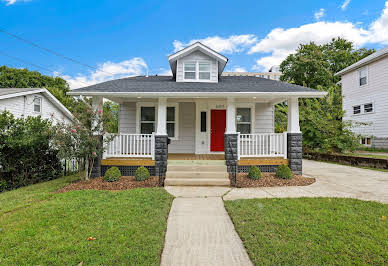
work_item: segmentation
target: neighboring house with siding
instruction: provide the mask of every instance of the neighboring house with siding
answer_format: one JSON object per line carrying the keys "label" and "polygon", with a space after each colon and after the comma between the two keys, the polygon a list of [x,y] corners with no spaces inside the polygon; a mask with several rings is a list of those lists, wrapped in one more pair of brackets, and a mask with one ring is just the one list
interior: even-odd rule
{"label": "neighboring house with siding", "polygon": [[60,121],[70,122],[73,118],[73,116],[70,111],[51,94],[47,89],[41,88],[0,88],[0,111],[6,110],[13,114],[16,117],[40,116],[44,119],[48,119],[52,120],[54,124]]}
{"label": "neighboring house with siding", "polygon": [[[173,76],[141,76],[119,79],[73,90],[67,94],[77,96],[92,97],[93,107],[102,111],[103,97],[120,104],[119,115],[119,133],[109,145],[102,161],[102,174],[112,165],[120,166],[121,171],[129,175],[140,165],[146,165],[153,174],[165,175],[168,163],[167,177],[174,175],[187,178],[192,174],[190,181],[184,182],[184,178],[166,179],[167,184],[186,184],[197,185],[226,184],[213,179],[218,175],[206,168],[207,177],[199,180],[197,174],[202,171],[195,164],[196,160],[218,159],[231,172],[235,163],[239,162],[238,171],[247,171],[251,165],[257,165],[264,171],[273,171],[280,164],[289,164],[294,172],[301,173],[302,153],[301,144],[302,138],[299,126],[299,117],[298,98],[308,98],[323,97],[327,93],[296,85],[254,76],[222,76],[223,71],[229,59],[199,42],[169,56],[168,59]],[[274,133],[274,105],[288,100],[289,109],[288,132],[278,134]],[[196,167],[170,168],[180,159],[189,159],[188,164],[193,163]],[[185,170],[193,173],[179,173]]]}
{"label": "neighboring house with siding", "polygon": [[345,113],[344,119],[363,123],[362,125],[356,126],[353,130],[356,134],[360,135],[360,143],[364,145],[379,148],[388,148],[388,56],[388,47],[387,47],[368,56],[337,73],[341,78],[343,101],[343,109]]}

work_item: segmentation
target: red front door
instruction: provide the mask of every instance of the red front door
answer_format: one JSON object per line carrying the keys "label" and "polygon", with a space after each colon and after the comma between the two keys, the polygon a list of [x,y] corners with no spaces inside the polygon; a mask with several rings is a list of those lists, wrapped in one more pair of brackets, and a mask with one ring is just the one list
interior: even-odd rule
{"label": "red front door", "polygon": [[211,146],[210,150],[213,151],[224,151],[224,135],[226,127],[226,110],[211,110]]}

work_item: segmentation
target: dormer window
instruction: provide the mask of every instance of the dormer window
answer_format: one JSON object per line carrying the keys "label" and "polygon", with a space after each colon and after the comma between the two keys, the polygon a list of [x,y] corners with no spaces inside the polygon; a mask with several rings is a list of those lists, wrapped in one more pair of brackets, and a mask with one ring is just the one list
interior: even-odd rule
{"label": "dormer window", "polygon": [[187,80],[210,80],[210,70],[211,66],[210,62],[202,61],[187,61],[185,62],[184,63],[184,79]]}

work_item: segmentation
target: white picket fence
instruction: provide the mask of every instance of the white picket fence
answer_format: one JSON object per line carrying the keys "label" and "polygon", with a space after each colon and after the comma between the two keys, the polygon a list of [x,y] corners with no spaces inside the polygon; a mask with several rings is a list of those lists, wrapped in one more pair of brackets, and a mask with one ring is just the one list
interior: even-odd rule
{"label": "white picket fence", "polygon": [[149,157],[154,159],[155,143],[155,134],[119,134],[114,137],[112,141],[107,144],[106,149],[104,153],[104,158],[111,157]]}
{"label": "white picket fence", "polygon": [[264,133],[262,134],[238,134],[238,158],[245,157],[282,157],[287,158],[287,133]]}

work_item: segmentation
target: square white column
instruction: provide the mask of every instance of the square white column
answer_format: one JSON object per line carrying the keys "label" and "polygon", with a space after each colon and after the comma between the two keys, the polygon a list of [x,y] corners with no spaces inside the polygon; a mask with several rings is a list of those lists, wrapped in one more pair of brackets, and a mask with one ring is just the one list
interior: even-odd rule
{"label": "square white column", "polygon": [[299,107],[298,98],[289,98],[288,101],[288,125],[287,132],[290,133],[300,133],[299,118]]}
{"label": "square white column", "polygon": [[167,135],[166,127],[167,111],[167,98],[159,98],[158,101],[158,111],[157,128],[156,135]]}
{"label": "square white column", "polygon": [[229,98],[227,99],[226,124],[226,134],[236,134],[236,112],[235,99],[233,98]]}

